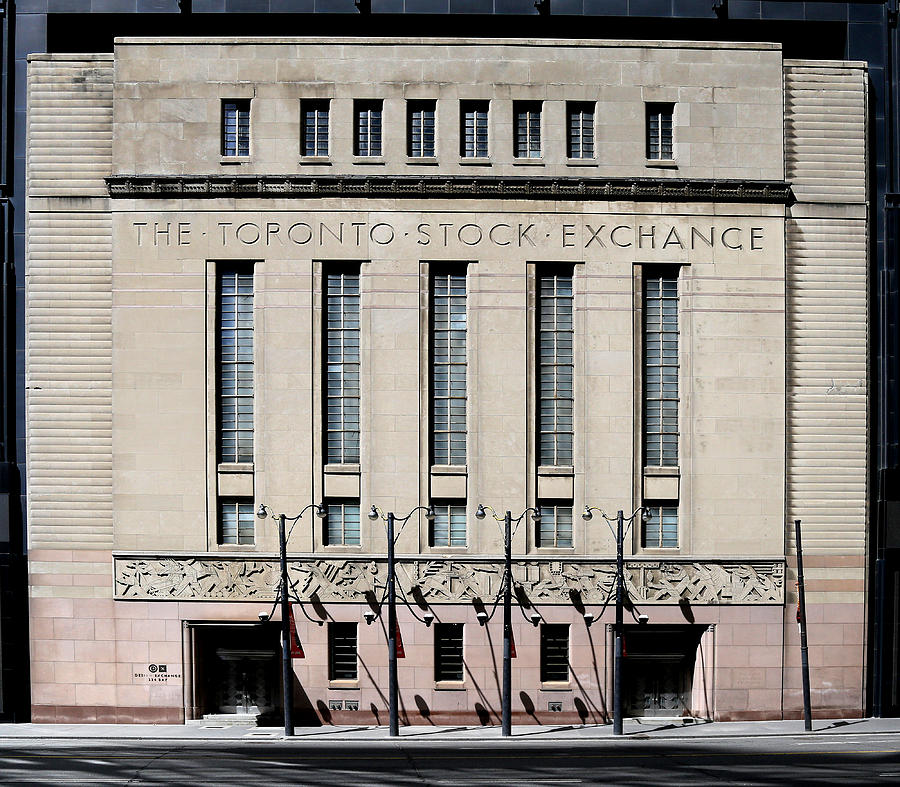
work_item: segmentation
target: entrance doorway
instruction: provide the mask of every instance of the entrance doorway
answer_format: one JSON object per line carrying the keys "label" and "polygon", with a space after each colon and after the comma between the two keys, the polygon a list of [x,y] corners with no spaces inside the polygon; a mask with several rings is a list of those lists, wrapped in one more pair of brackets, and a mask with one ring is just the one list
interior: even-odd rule
{"label": "entrance doorway", "polygon": [[693,674],[698,645],[706,626],[697,625],[668,626],[625,626],[625,657],[623,661],[624,694],[626,715],[634,717],[664,716],[669,717],[690,715]]}
{"label": "entrance doorway", "polygon": [[279,665],[280,644],[278,626],[273,624],[254,624],[250,625],[200,625],[194,627],[194,681],[197,693],[197,706],[200,716],[215,715],[231,715],[249,717],[279,715],[282,704]]}

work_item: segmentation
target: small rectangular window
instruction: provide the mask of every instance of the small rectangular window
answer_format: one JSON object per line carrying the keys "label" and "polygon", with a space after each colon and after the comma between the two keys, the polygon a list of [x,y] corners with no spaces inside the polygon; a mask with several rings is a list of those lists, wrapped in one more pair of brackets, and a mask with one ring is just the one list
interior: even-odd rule
{"label": "small rectangular window", "polygon": [[678,466],[679,416],[679,381],[678,270],[670,268],[647,268],[644,272],[643,291],[644,357],[644,461],[646,466]]}
{"label": "small rectangular window", "polygon": [[464,679],[463,648],[463,623],[434,623],[434,650],[435,682],[452,681],[459,682]]}
{"label": "small rectangular window", "polygon": [[515,101],[514,106],[514,154],[516,158],[541,158],[542,153],[541,142],[541,125],[542,101]]}
{"label": "small rectangular window", "polygon": [[329,681],[358,680],[357,637],[357,624],[353,622],[329,622]]}
{"label": "small rectangular window", "polygon": [[462,504],[458,505],[434,503],[435,518],[432,523],[432,532],[431,547],[465,547],[467,543],[466,525],[467,521],[466,506]]}
{"label": "small rectangular window", "polygon": [[301,105],[301,147],[303,156],[329,156],[329,100],[302,100]]}
{"label": "small rectangular window", "polygon": [[651,160],[672,160],[674,156],[673,122],[674,104],[668,103],[652,103],[646,105],[647,158]]}
{"label": "small rectangular window", "polygon": [[540,645],[540,678],[542,682],[569,682],[569,624],[541,624]]}
{"label": "small rectangular window", "polygon": [[571,548],[573,544],[573,509],[571,501],[564,501],[556,502],[546,501],[539,504],[541,519],[537,526],[537,547],[542,548]]}
{"label": "small rectangular window", "polygon": [[415,158],[427,158],[435,156],[435,124],[436,104],[434,100],[412,100],[407,103],[407,156]]}
{"label": "small rectangular window", "polygon": [[461,124],[460,133],[460,155],[464,158],[485,158],[489,156],[488,141],[488,122],[489,100],[475,100],[473,101],[462,101],[460,107]]}
{"label": "small rectangular window", "polygon": [[324,525],[324,539],[325,545],[341,545],[356,546],[360,544],[360,508],[358,500],[350,502],[326,502],[326,517]]}
{"label": "small rectangular window", "polygon": [[223,100],[222,105],[222,157],[228,157],[249,156],[250,132],[250,100],[245,98],[240,100]]}
{"label": "small rectangular window", "polygon": [[594,117],[595,107],[593,103],[587,102],[567,102],[567,154],[570,159],[594,159]]}
{"label": "small rectangular window", "polygon": [[650,514],[650,520],[642,523],[642,547],[651,549],[660,548],[678,548],[678,504],[664,504],[649,502],[644,505]]}
{"label": "small rectangular window", "polygon": [[354,155],[362,157],[380,157],[382,153],[382,100],[354,100],[355,123],[354,136]]}
{"label": "small rectangular window", "polygon": [[255,540],[255,514],[253,501],[231,498],[224,498],[219,500],[219,544],[253,544]]}
{"label": "small rectangular window", "polygon": [[219,461],[227,463],[249,463],[253,461],[254,441],[254,368],[253,271],[249,266],[233,267],[229,265],[218,270],[218,357]]}

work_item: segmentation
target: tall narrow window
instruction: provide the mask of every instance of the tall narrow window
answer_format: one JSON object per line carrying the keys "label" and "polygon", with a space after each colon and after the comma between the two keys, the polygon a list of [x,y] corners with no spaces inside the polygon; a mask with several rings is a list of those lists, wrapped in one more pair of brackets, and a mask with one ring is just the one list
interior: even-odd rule
{"label": "tall narrow window", "polygon": [[673,124],[674,104],[669,103],[665,104],[655,103],[646,105],[647,143],[647,158],[651,160],[672,160],[674,156]]}
{"label": "tall narrow window", "polygon": [[355,100],[354,105],[356,124],[354,134],[354,152],[356,156],[365,157],[378,157],[382,155],[382,100]]}
{"label": "tall narrow window", "polygon": [[642,548],[678,548],[678,509],[677,504],[662,504],[650,502],[645,504],[651,515],[649,521],[642,523]]}
{"label": "tall narrow window", "polygon": [[222,268],[219,273],[218,291],[219,399],[219,462],[248,463],[253,461],[254,425],[254,353],[253,322],[253,269]]}
{"label": "tall narrow window", "polygon": [[253,544],[255,539],[255,514],[253,501],[233,498],[221,498],[219,502],[219,535],[218,544]]}
{"label": "tall narrow window", "polygon": [[538,420],[539,436],[539,463],[545,466],[569,466],[573,465],[574,403],[573,383],[574,369],[573,346],[573,277],[571,273],[540,275],[538,280],[539,298],[538,338],[539,392]]}
{"label": "tall narrow window", "polygon": [[463,623],[434,623],[434,655],[435,677],[436,682],[446,681],[461,682],[464,678],[463,645]]}
{"label": "tall narrow window", "polygon": [[222,102],[222,157],[229,157],[248,156],[250,140],[250,99],[226,100]]}
{"label": "tall narrow window", "polygon": [[542,682],[569,682],[569,624],[541,624],[540,645],[540,678]]}
{"label": "tall narrow window", "polygon": [[345,502],[329,501],[326,505],[326,514],[324,536],[325,545],[345,545],[354,546],[360,544],[360,508],[358,500]]}
{"label": "tall narrow window", "polygon": [[357,636],[357,624],[353,622],[329,622],[329,680],[335,681],[346,680],[358,680]]}
{"label": "tall narrow window", "polygon": [[432,530],[432,547],[465,547],[467,543],[466,524],[466,508],[464,504],[458,505],[434,503],[435,518],[431,524]]}
{"label": "tall narrow window", "polygon": [[571,548],[573,544],[573,509],[571,501],[555,503],[550,501],[539,504],[541,516],[540,521],[537,525],[537,547],[542,548]]}
{"label": "tall narrow window", "polygon": [[407,102],[407,153],[409,157],[421,158],[435,156],[435,114],[436,102],[432,100],[418,100]]}
{"label": "tall narrow window", "polygon": [[676,466],[678,462],[679,365],[678,360],[678,289],[677,272],[671,269],[653,270],[645,271],[643,312],[644,320],[644,458],[646,466]]}
{"label": "tall narrow window", "polygon": [[567,102],[567,154],[569,158],[578,159],[590,159],[594,157],[594,104],[589,102]]}
{"label": "tall narrow window", "polygon": [[486,158],[488,154],[488,120],[489,102],[485,100],[477,100],[473,101],[462,101],[460,108],[461,121],[460,138],[460,155],[465,158]]}
{"label": "tall narrow window", "polygon": [[514,105],[514,155],[518,158],[541,158],[541,124],[542,102],[538,101],[516,101]]}
{"label": "tall narrow window", "polygon": [[467,359],[466,336],[467,325],[466,302],[466,275],[464,270],[435,272],[432,277],[432,441],[433,465],[464,465],[466,461],[466,395]]}
{"label": "tall narrow window", "polygon": [[304,156],[329,156],[329,100],[303,100],[301,106],[302,117],[301,132],[301,147]]}
{"label": "tall narrow window", "polygon": [[358,270],[328,272],[326,279],[326,327],[325,331],[326,359],[326,461],[330,464],[354,464],[360,461],[359,435],[360,425],[360,330],[359,275]]}

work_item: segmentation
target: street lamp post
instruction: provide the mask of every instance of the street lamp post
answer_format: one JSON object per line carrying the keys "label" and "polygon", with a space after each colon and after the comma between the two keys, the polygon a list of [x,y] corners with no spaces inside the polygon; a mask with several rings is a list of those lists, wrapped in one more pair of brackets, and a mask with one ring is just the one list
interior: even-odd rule
{"label": "street lamp post", "polygon": [[417,506],[404,517],[398,517],[392,512],[388,512],[386,516],[382,515],[377,507],[373,505],[368,513],[368,518],[373,521],[383,516],[387,524],[387,590],[388,620],[387,625],[389,680],[389,736],[396,737],[399,733],[397,650],[397,635],[398,629],[396,611],[395,534],[395,522],[398,518],[404,525],[417,510],[424,510],[429,521],[435,518],[433,506]]}
{"label": "street lamp post", "polygon": [[[512,527],[513,519],[511,511],[507,510],[503,518],[504,526],[504,546],[503,605],[503,651],[501,717],[502,736],[507,737],[511,736],[511,660],[512,642],[511,619],[512,585]],[[475,513],[477,519],[484,520],[487,508],[491,511],[495,520],[500,521],[493,508],[479,504]],[[541,516],[537,508],[527,508],[515,521],[517,525],[530,510],[534,522],[540,522]]]}
{"label": "street lamp post", "polygon": [[[293,690],[290,633],[290,609],[287,561],[287,545],[286,522],[288,518],[284,513],[272,516],[278,523],[280,562],[280,577],[279,592],[276,604],[280,602],[281,612],[282,666],[284,719],[285,736],[290,737],[294,735],[293,711]],[[289,518],[296,523],[309,509],[314,509],[318,518],[324,518],[326,514],[324,507],[317,504],[309,504],[297,516]],[[265,519],[271,511],[265,504],[260,504],[257,514],[258,518]]]}
{"label": "street lamp post", "polygon": [[[616,517],[616,529],[614,533],[616,540],[615,616],[614,635],[613,704],[613,735],[623,735],[623,722],[624,706],[622,669],[623,665],[624,645],[623,637],[624,633],[624,604],[626,591],[624,575],[624,542],[626,531],[625,524],[626,520],[630,526],[638,512],[641,512],[641,520],[645,523],[650,521],[651,517],[649,509],[638,506],[627,519],[622,509],[618,511]],[[586,521],[592,520],[592,511],[598,511],[609,526],[613,518],[605,514],[602,509],[586,505],[581,517]],[[641,615],[637,620],[643,623],[647,622],[647,616]]]}

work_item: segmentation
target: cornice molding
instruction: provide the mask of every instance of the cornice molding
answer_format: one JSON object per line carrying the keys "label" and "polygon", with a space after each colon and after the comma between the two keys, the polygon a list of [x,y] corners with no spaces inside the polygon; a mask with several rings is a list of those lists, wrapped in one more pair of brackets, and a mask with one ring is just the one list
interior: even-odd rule
{"label": "cornice molding", "polygon": [[794,200],[790,184],[784,181],[679,179],[669,178],[592,178],[431,176],[295,176],[269,175],[241,176],[209,175],[182,176],[133,175],[105,178],[110,198],[269,198],[300,197],[307,198],[340,197],[425,199],[430,198],[562,200],[570,201],[613,200],[683,202],[730,202],[791,205]]}

